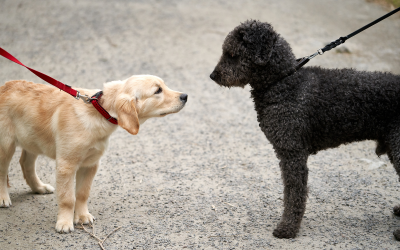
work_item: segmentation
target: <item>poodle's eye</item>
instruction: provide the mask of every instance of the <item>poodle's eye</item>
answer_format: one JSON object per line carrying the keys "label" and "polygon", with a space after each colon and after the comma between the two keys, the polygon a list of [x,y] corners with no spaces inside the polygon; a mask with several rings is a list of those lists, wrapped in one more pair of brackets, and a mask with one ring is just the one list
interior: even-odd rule
{"label": "poodle's eye", "polygon": [[158,89],[154,94],[160,94],[162,92],[162,88],[160,86]]}
{"label": "poodle's eye", "polygon": [[231,53],[229,55],[230,58],[235,60],[239,58],[239,56],[237,54]]}

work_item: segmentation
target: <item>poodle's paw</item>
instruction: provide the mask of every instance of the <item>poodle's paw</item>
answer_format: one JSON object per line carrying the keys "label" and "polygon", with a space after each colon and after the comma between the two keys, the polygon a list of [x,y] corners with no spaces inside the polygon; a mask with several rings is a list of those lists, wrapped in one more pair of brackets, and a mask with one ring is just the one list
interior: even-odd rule
{"label": "poodle's paw", "polygon": [[56,222],[56,231],[59,233],[69,233],[74,231],[74,227],[72,221],[68,221],[60,220]]}
{"label": "poodle's paw", "polygon": [[400,216],[400,205],[396,205],[398,206],[393,207],[393,211],[394,215],[399,216]]}
{"label": "poodle's paw", "polygon": [[278,238],[294,238],[296,237],[297,229],[295,229],[287,225],[278,225],[278,227],[273,231],[273,235]]}
{"label": "poodle's paw", "polygon": [[35,193],[42,194],[49,194],[54,192],[55,190],[55,188],[48,184],[41,184],[43,185],[33,188],[32,187],[32,191]]}
{"label": "poodle's paw", "polygon": [[0,194],[0,207],[5,207],[7,208],[11,206],[12,204],[8,193],[7,192],[4,194]]}
{"label": "poodle's paw", "polygon": [[93,221],[96,219],[89,213],[85,213],[83,214],[75,214],[74,221],[75,224],[81,224],[79,223],[86,224],[93,224]]}
{"label": "poodle's paw", "polygon": [[396,240],[399,241],[400,241],[400,229],[398,229],[394,231],[393,234]]}

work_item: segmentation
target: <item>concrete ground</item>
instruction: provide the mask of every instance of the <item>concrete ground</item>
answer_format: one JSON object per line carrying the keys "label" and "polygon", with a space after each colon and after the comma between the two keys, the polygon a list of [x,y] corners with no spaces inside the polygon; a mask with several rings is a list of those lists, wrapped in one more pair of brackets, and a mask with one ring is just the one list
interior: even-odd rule
{"label": "concrete ground", "polygon": [[[226,89],[218,86],[208,78],[220,56],[222,43],[226,35],[243,20],[254,19],[270,22],[289,42],[298,57],[309,55],[329,42],[349,33],[388,12],[381,6],[361,0],[279,0],[234,1],[222,0],[183,1],[64,0],[60,1],[42,0],[34,1],[0,0],[0,46],[7,50],[28,66],[48,74],[65,83],[87,88],[101,88],[104,82],[126,78],[134,74],[152,74],[162,77],[171,88],[189,94],[188,104],[180,113],[148,121],[141,127],[138,136],[132,136],[122,129],[113,134],[91,191],[89,210],[96,217],[95,234],[102,239],[121,225],[103,244],[106,249],[400,249],[400,243],[394,240],[391,232],[400,227],[400,222],[390,211],[398,202],[400,182],[386,156],[380,159],[374,154],[374,142],[355,143],[319,153],[309,159],[309,198],[306,212],[298,237],[294,239],[275,239],[271,232],[278,222],[282,211],[282,186],[278,163],[271,146],[259,128],[248,87],[244,89]],[[12,207],[0,210],[0,249],[101,249],[95,239],[81,229],[69,234],[55,233],[57,207],[55,194],[41,195],[32,194],[24,180],[18,162],[20,150],[11,161],[10,174]],[[380,70],[400,74],[400,16],[388,19],[346,42],[343,49],[329,52],[312,60],[310,64],[331,68],[351,67],[361,70]],[[43,83],[43,81],[19,65],[0,58],[0,80],[25,79]],[[39,175],[44,182],[55,185],[55,162],[41,156],[37,162]]]}

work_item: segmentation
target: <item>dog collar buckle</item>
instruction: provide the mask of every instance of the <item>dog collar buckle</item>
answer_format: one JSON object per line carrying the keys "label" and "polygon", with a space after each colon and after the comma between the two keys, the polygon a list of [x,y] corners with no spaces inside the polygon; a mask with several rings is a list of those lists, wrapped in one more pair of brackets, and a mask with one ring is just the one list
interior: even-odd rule
{"label": "dog collar buckle", "polygon": [[77,91],[77,94],[75,98],[79,100],[80,99],[82,99],[83,102],[87,104],[90,104],[92,101],[93,100],[98,98],[92,98],[86,95],[81,95],[79,91]]}

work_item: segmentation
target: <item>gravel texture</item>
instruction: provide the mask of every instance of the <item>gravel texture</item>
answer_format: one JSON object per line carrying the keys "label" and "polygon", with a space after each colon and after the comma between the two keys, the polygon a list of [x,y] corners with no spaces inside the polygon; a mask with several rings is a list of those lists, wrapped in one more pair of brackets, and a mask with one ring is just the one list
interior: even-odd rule
{"label": "gravel texture", "polygon": [[[277,239],[272,236],[272,230],[278,222],[282,211],[282,186],[278,163],[271,146],[259,128],[248,87],[244,89],[226,89],[218,86],[208,78],[221,55],[221,45],[227,33],[244,20],[253,19],[270,22],[289,42],[298,57],[308,55],[341,36],[346,35],[388,12],[380,6],[360,0],[284,0],[230,1],[226,0],[178,1],[131,1],[81,0],[43,1],[0,0],[0,46],[7,50],[28,66],[48,74],[64,83],[87,88],[101,88],[104,82],[126,78],[134,74],[152,74],[162,77],[170,88],[187,93],[189,97],[187,105],[180,113],[148,121],[141,127],[138,136],[132,136],[120,128],[112,135],[109,148],[102,160],[102,165],[95,179],[89,200],[89,210],[97,219],[95,223],[96,234],[101,238],[121,226],[103,245],[108,249],[399,249],[400,243],[394,240],[392,231],[400,227],[400,220],[391,214],[392,207],[398,204],[399,179],[386,157],[378,158],[374,153],[374,142],[355,143],[322,152],[309,158],[309,198],[306,212],[298,237],[294,239]],[[55,194],[33,195],[24,180],[18,163],[20,149],[11,161],[10,173],[12,208],[0,209],[0,249],[100,249],[96,240],[80,229],[70,234],[57,234],[55,228],[57,208]],[[352,67],[361,70],[381,70],[400,74],[400,17],[396,15],[349,40],[338,50],[329,52],[312,60],[310,64],[333,68]],[[25,79],[43,83],[43,81],[19,65],[0,58],[0,80]],[[55,186],[55,163],[47,158],[40,156],[37,162],[39,175],[44,182]]]}

